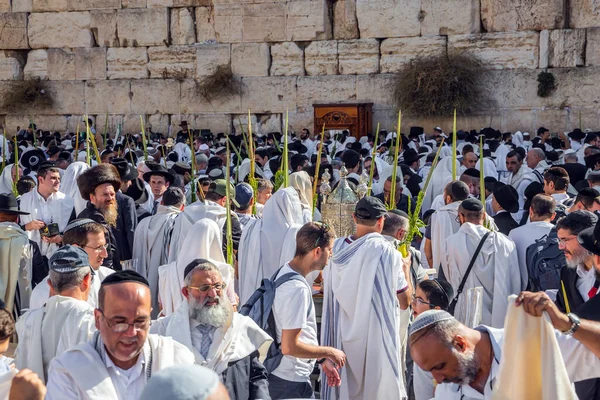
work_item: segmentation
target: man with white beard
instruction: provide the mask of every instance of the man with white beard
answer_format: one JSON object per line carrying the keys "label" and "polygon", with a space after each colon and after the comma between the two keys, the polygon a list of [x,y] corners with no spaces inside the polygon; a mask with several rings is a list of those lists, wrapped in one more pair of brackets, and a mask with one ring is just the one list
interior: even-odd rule
{"label": "man with white beard", "polygon": [[217,266],[205,259],[196,259],[188,264],[184,272],[184,285],[182,293],[187,300],[170,316],[154,321],[150,332],[171,337],[188,348],[194,353],[195,363],[212,369],[219,374],[232,399],[270,399],[266,370],[259,360],[260,355],[265,356],[272,339],[250,318],[233,312],[233,306],[226,295],[222,276]]}
{"label": "man with white beard", "polygon": [[99,295],[99,304],[94,313],[97,331],[89,342],[78,345],[52,360],[49,369],[46,400],[70,400],[139,399],[145,385],[154,373],[174,365],[192,365],[195,357],[186,347],[176,342],[171,338],[148,334],[151,321],[151,298],[149,284],[145,278],[133,271],[128,270],[117,272],[107,277],[102,283]]}
{"label": "man with white beard", "polygon": [[32,310],[24,314],[17,322],[16,327],[19,339],[16,355],[16,367],[20,369],[29,368],[45,381],[50,361],[70,348],[89,339],[95,330],[93,318],[93,309],[87,302],[93,278],[93,272],[86,252],[78,247],[67,245],[57,250],[50,259],[50,275],[49,282],[52,292],[56,294],[49,299],[42,308]]}

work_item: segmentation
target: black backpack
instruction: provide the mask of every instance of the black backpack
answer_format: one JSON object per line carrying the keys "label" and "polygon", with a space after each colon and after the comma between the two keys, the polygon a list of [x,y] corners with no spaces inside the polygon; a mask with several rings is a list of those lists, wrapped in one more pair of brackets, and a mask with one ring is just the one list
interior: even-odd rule
{"label": "black backpack", "polygon": [[[239,314],[250,317],[262,329],[273,338],[273,342],[270,346],[263,364],[269,373],[272,373],[279,365],[283,356],[280,348],[281,343],[277,342],[277,332],[272,308],[277,288],[287,281],[294,280],[305,282],[302,276],[295,272],[288,273],[275,280],[281,269],[280,267],[270,280],[266,278],[262,280],[261,285],[252,295],[244,306],[240,309]],[[308,317],[312,308],[312,296],[310,296],[311,305],[309,308]]]}
{"label": "black backpack", "polygon": [[550,289],[560,289],[560,272],[562,267],[566,265],[566,259],[562,250],[559,249],[558,240],[556,229],[552,229],[548,234],[537,240],[527,248],[526,255],[526,260],[528,275],[528,290],[533,291],[544,291]]}

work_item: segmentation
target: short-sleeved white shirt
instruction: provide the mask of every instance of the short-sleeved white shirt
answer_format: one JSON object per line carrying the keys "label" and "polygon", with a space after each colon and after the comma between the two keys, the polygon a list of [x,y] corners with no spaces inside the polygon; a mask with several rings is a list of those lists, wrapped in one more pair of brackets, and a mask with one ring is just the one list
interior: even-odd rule
{"label": "short-sleeved white shirt", "polygon": [[[317,346],[317,328],[314,304],[312,300],[312,291],[303,276],[300,280],[291,280],[281,285],[276,292],[272,309],[275,321],[277,336],[276,340],[280,343],[283,330],[301,329],[299,340],[304,343]],[[284,355],[279,366],[273,371],[273,375],[288,381],[299,382],[309,382],[314,366],[315,360],[302,359],[291,356]],[[289,273],[294,272],[287,263],[278,273],[277,278]]]}

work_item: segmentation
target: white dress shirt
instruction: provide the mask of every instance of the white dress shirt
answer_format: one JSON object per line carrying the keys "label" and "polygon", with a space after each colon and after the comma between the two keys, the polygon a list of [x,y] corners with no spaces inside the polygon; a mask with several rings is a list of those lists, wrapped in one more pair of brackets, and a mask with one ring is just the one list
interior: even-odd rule
{"label": "white dress shirt", "polygon": [[584,265],[578,265],[576,271],[578,278],[576,281],[576,287],[585,302],[589,301],[589,292],[595,284],[596,278],[595,270],[593,267],[586,271]]}

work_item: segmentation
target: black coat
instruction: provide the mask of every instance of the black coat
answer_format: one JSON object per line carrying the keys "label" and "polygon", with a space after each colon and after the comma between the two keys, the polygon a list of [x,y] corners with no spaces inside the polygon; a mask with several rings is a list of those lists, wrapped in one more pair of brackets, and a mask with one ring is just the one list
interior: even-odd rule
{"label": "black coat", "polygon": [[117,249],[119,253],[119,260],[131,260],[133,247],[134,233],[138,223],[138,217],[136,211],[134,199],[120,192],[116,192],[116,199],[118,207],[118,212],[117,225],[113,232],[117,243],[118,243]]}
{"label": "black coat", "polygon": [[259,352],[256,351],[248,356],[240,360],[230,363],[225,371],[221,374],[222,380],[232,400],[249,400],[260,399],[271,400],[268,387],[268,373],[266,369],[259,360]]}
{"label": "black coat", "polygon": [[[404,194],[400,194],[400,198],[398,200],[396,204],[396,209],[399,210],[403,211],[408,213],[408,196]],[[385,200],[384,193],[380,193],[380,194],[373,196],[375,197],[382,201],[383,203],[387,205],[386,201]]]}
{"label": "black coat", "polygon": [[567,163],[559,166],[566,170],[569,176],[570,182],[574,187],[578,182],[585,180],[585,177],[587,170],[586,166],[582,164],[576,163]]}
{"label": "black coat", "polygon": [[[582,296],[577,289],[576,284],[579,277],[576,269],[563,266],[560,272],[560,279],[565,289],[567,295],[567,299],[571,312],[575,312],[577,310],[585,303]],[[559,287],[555,303],[561,312],[566,312],[565,302],[562,287]]]}
{"label": "black coat", "polygon": [[29,242],[32,248],[32,275],[31,279],[33,288],[48,276],[49,270],[48,261],[46,257],[41,254],[39,247],[35,241],[29,240]]}
{"label": "black coat", "polygon": [[517,222],[513,219],[510,213],[506,212],[501,212],[493,217],[496,224],[500,232],[508,236],[511,230],[519,226]]}
{"label": "black coat", "polygon": [[86,207],[78,216],[78,218],[88,218],[103,225],[106,230],[106,241],[109,246],[108,249],[108,257],[103,261],[103,266],[117,270],[121,270],[118,246],[114,233],[114,228],[107,223],[103,215],[89,200]]}
{"label": "black coat", "polygon": [[136,207],[136,211],[137,219],[138,223],[142,221],[145,218],[151,216],[151,213],[149,212],[144,208],[139,205],[136,204],[135,207]]}

